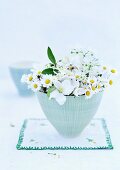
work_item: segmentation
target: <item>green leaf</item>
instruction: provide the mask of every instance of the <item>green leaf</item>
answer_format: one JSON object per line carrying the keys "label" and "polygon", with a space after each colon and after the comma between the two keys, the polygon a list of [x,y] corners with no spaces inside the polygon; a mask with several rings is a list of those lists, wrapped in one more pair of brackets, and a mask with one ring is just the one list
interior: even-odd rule
{"label": "green leaf", "polygon": [[47,50],[48,57],[51,62],[56,65],[56,60],[51,49],[50,48],[49,46]]}
{"label": "green leaf", "polygon": [[47,92],[47,96],[50,97],[50,93],[54,91],[55,89],[55,87],[53,86],[49,88]]}
{"label": "green leaf", "polygon": [[60,70],[54,69],[54,72],[58,73],[59,71]]}
{"label": "green leaf", "polygon": [[42,74],[49,74],[47,75],[51,74],[54,75],[54,72],[52,68],[46,68],[48,69],[44,69],[42,72]]}

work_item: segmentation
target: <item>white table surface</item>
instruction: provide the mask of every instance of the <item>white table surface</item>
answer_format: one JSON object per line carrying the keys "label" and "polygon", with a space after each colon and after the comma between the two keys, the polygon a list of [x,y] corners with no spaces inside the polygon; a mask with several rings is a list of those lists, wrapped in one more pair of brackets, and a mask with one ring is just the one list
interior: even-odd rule
{"label": "white table surface", "polygon": [[[27,118],[39,118],[44,116],[41,109],[36,97],[35,96],[31,97],[21,97],[19,96],[15,87],[8,73],[7,72],[6,76],[1,76],[0,81],[0,141],[0,170],[52,170],[66,170],[64,169],[75,170],[97,170],[119,170],[120,168],[120,131],[119,133],[120,127],[120,93],[119,82],[111,88],[106,91],[103,98],[102,102],[96,115],[96,117],[103,117],[106,119],[109,130],[114,148],[113,150],[96,150],[64,151],[29,151],[17,150],[16,146],[18,139],[20,129],[24,119]],[[55,156],[47,153],[56,153],[56,156]]]}

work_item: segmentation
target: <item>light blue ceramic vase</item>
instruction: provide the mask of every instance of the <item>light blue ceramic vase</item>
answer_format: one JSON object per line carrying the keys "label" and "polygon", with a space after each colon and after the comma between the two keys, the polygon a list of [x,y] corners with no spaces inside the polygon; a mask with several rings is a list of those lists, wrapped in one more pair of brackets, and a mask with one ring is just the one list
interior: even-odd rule
{"label": "light blue ceramic vase", "polygon": [[53,99],[51,100],[50,101],[45,93],[38,92],[37,95],[38,99],[43,111],[47,118],[59,133],[60,134],[65,137],[75,137],[79,135],[89,123],[97,111],[99,105],[103,94],[103,92],[100,92],[94,95],[89,99],[85,99],[85,96],[73,97],[75,96],[67,96],[67,99],[65,104],[61,106]]}
{"label": "light blue ceramic vase", "polygon": [[29,74],[30,72],[30,70],[32,66],[33,62],[31,61],[24,61],[26,62],[21,62],[15,63],[9,66],[9,70],[14,83],[18,91],[19,95],[24,96],[29,96],[33,95],[33,92],[29,89],[28,88],[26,84],[21,83],[21,79],[23,74]]}

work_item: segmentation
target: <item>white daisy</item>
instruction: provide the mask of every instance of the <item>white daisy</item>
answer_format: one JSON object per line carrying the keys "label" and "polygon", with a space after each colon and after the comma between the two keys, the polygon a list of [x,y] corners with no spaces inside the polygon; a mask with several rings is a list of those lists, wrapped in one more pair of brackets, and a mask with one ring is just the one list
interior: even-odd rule
{"label": "white daisy", "polygon": [[117,70],[115,69],[111,69],[111,73],[114,73],[112,74],[117,73]]}
{"label": "white daisy", "polygon": [[48,87],[52,86],[53,80],[53,76],[51,75],[43,75],[41,81],[41,83],[43,86],[44,87],[50,88]]}
{"label": "white daisy", "polygon": [[26,74],[24,74],[21,79],[21,82],[29,84],[33,81],[34,77],[33,74],[24,75]]}
{"label": "white daisy", "polygon": [[87,83],[88,82],[89,84],[93,84],[92,85],[97,83],[97,79],[94,75],[94,77],[88,77]]}
{"label": "white daisy", "polygon": [[113,80],[111,78],[109,81],[109,85],[113,85]]}
{"label": "white daisy", "polygon": [[40,84],[40,82],[39,81],[35,81],[33,82],[27,87],[31,89],[35,92],[39,91],[41,87]]}
{"label": "white daisy", "polygon": [[91,89],[87,89],[86,88],[85,93],[86,98],[91,98],[94,93],[93,92]]}

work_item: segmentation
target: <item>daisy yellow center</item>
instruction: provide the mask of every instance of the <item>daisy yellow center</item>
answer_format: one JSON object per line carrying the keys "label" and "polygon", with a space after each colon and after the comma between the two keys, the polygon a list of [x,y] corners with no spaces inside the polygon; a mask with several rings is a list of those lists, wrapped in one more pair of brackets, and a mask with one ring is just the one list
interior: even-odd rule
{"label": "daisy yellow center", "polygon": [[29,78],[29,81],[32,81],[33,77],[31,75]]}
{"label": "daisy yellow center", "polygon": [[112,85],[113,83],[112,79],[111,81],[110,79],[109,84]]}
{"label": "daisy yellow center", "polygon": [[60,94],[61,93],[63,92],[63,88],[61,86],[59,89]]}
{"label": "daisy yellow center", "polygon": [[47,78],[45,81],[46,84],[49,84],[50,82],[49,78],[48,80]]}
{"label": "daisy yellow center", "polygon": [[95,91],[96,89],[96,87],[94,86],[92,86],[92,90]]}
{"label": "daisy yellow center", "polygon": [[114,69],[111,70],[112,73],[116,73],[116,70]]}
{"label": "daisy yellow center", "polygon": [[40,70],[36,73],[41,74],[41,71]]}
{"label": "daisy yellow center", "polygon": [[92,83],[96,82],[92,79],[89,81]]}
{"label": "daisy yellow center", "polygon": [[79,78],[81,77],[78,75],[75,76],[77,80]]}
{"label": "daisy yellow center", "polygon": [[90,91],[86,91],[86,96],[90,96]]}
{"label": "daisy yellow center", "polygon": [[103,70],[106,70],[108,68],[105,66],[103,66]]}
{"label": "daisy yellow center", "polygon": [[34,85],[35,90],[38,86],[37,84],[34,84]]}
{"label": "daisy yellow center", "polygon": [[101,85],[99,83],[97,87],[99,90],[101,87]]}

